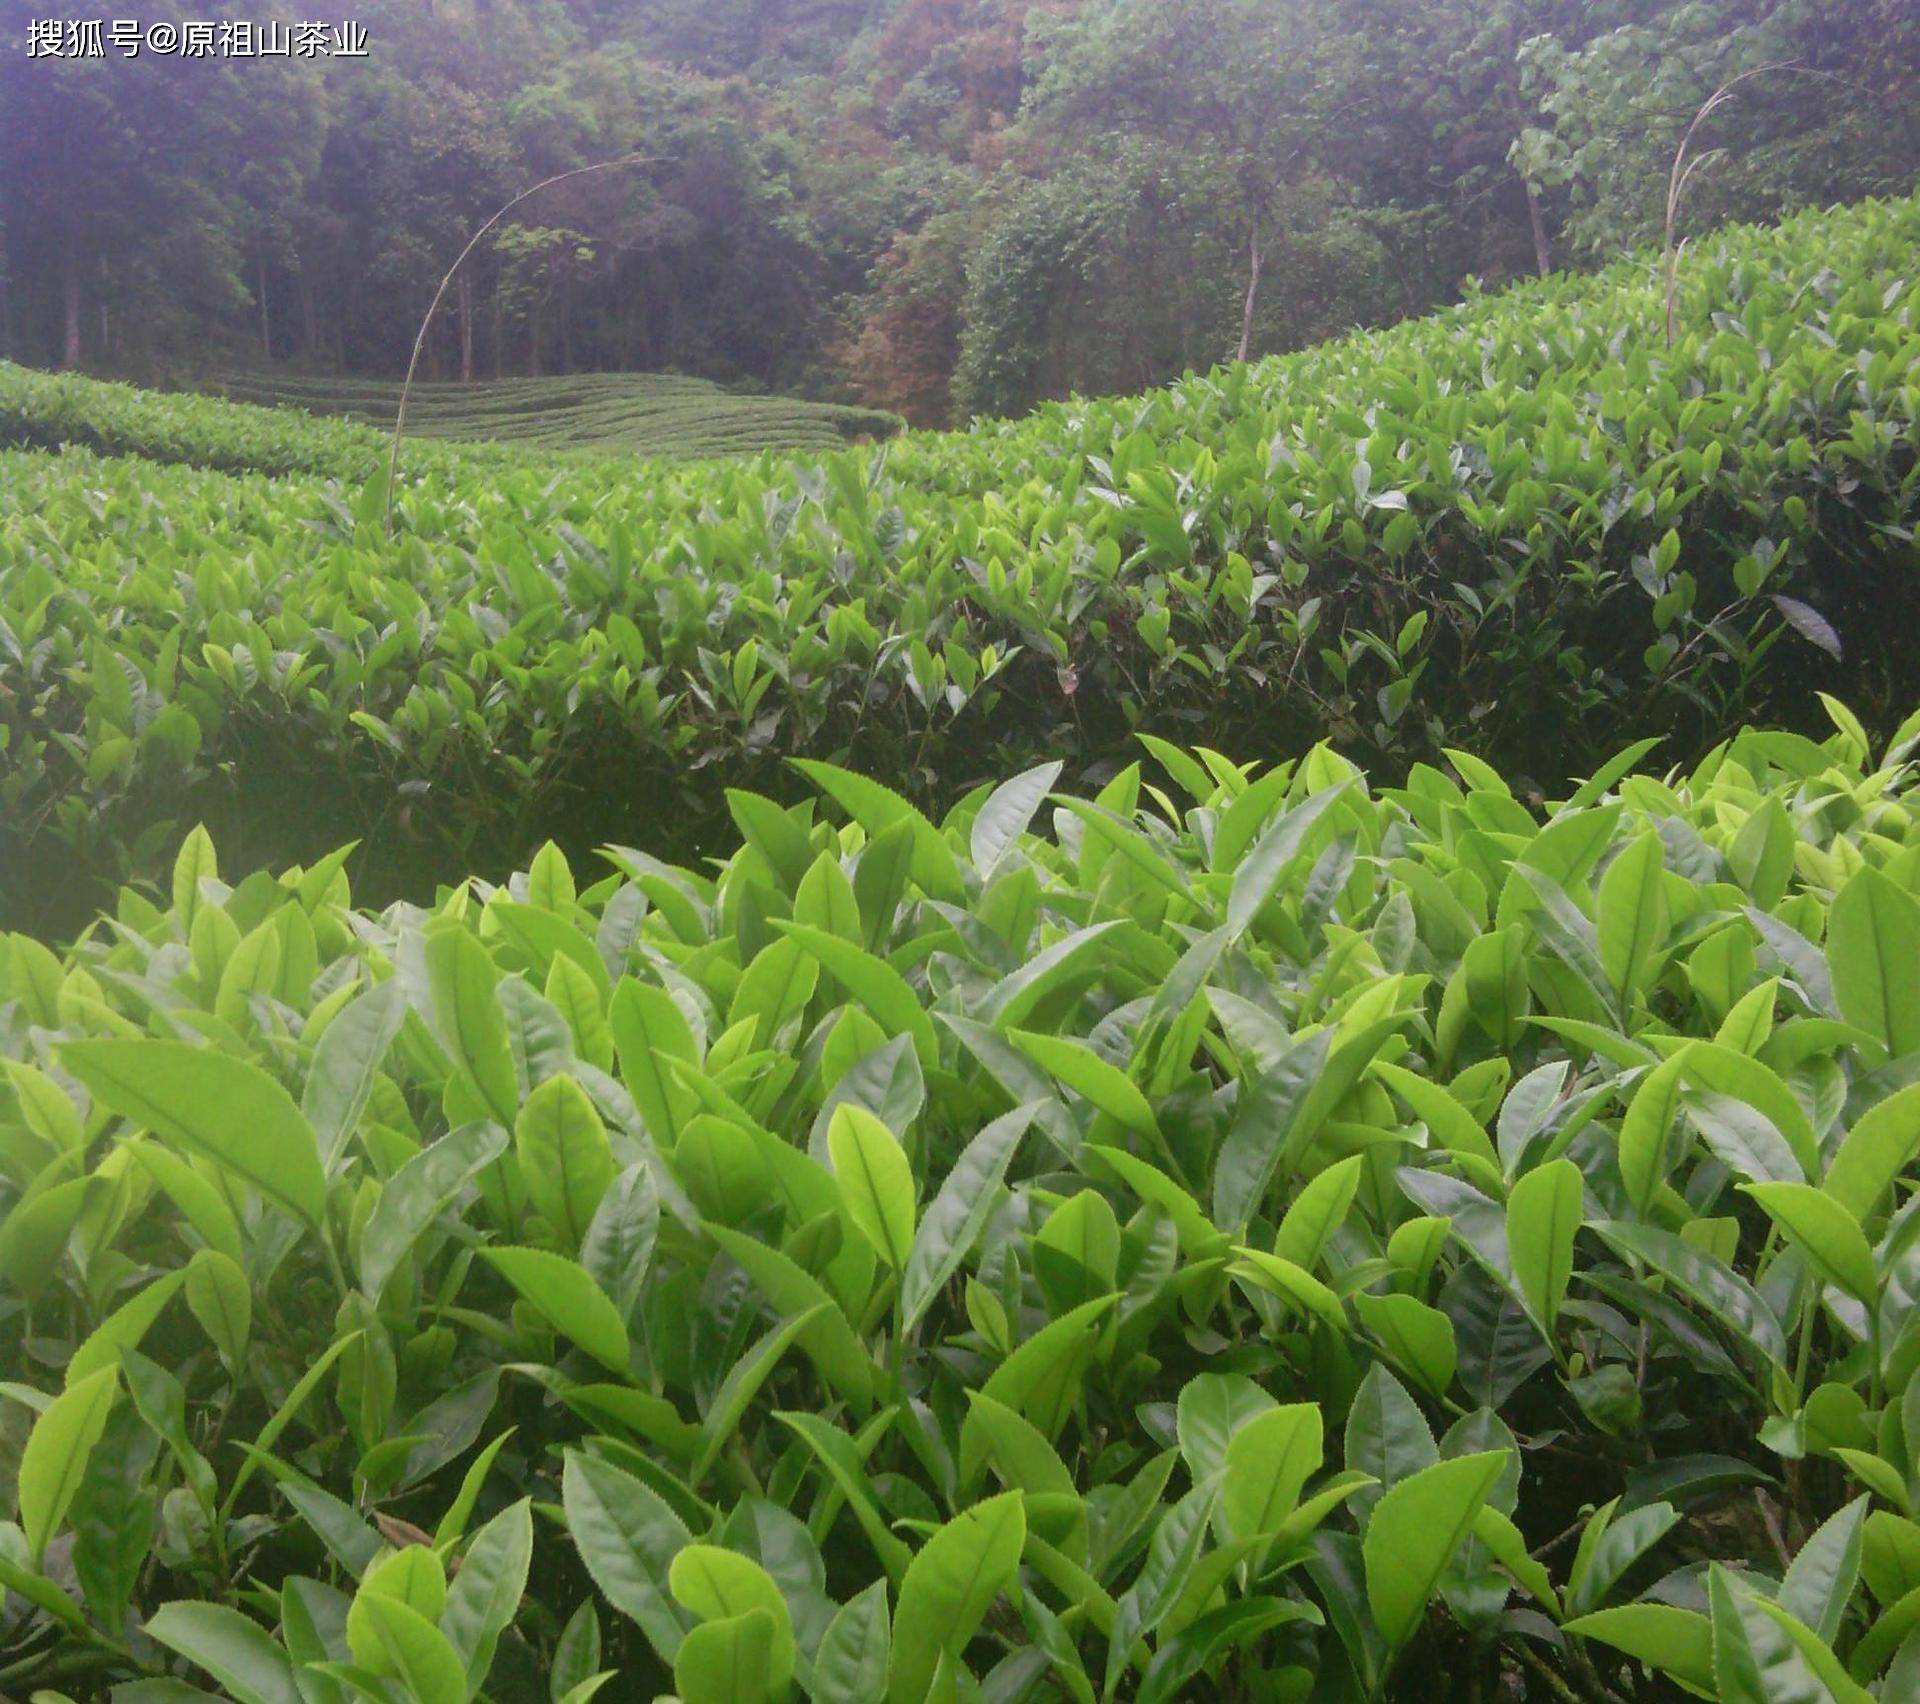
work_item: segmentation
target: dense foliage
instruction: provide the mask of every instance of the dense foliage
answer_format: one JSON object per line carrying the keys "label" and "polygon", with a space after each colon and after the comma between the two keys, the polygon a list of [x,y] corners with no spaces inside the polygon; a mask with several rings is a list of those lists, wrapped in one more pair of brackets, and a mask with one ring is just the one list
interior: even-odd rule
{"label": "dense foliage", "polygon": [[[1099,779],[1127,760],[1134,728],[1271,758],[1328,733],[1360,757],[1392,766],[1462,743],[1544,781],[1601,757],[1626,727],[1672,737],[1677,759],[1747,714],[1817,723],[1816,687],[1845,691],[1880,732],[1911,700],[1916,614],[1914,417],[1920,409],[1920,203],[1907,199],[1724,233],[1691,251],[1682,270],[1678,340],[1667,347],[1658,262],[1641,256],[1590,279],[1556,277],[1398,327],[1136,397],[1055,405],[1024,421],[824,457],[631,470],[606,462],[558,467],[438,443],[409,446],[390,540],[383,485],[240,479],[132,460],[0,454],[0,882],[16,923],[77,920],[124,876],[154,873],[195,818],[248,866],[311,860],[347,835],[362,838],[363,893],[423,897],[453,869],[503,875],[551,835],[576,857],[611,839],[687,856],[721,823],[724,783],[790,789],[776,758],[796,752],[852,763],[943,804],[972,782],[1056,754]],[[379,442],[366,428],[102,388],[100,439],[208,462],[363,456]],[[80,395],[14,370],[12,396]]]}
{"label": "dense foliage", "polygon": [[0,1686],[133,1704],[254,1704],[679,1697],[685,1704],[945,1698],[1460,1698],[1505,1676],[1503,1697],[1910,1700],[1920,1675],[1920,1235],[1909,1170],[1920,1143],[1920,715],[1881,751],[1837,703],[1826,739],[1746,731],[1685,772],[1633,774],[1643,742],[1541,813],[1465,752],[1385,790],[1323,746],[1268,772],[1162,744],[1091,797],[1058,791],[1057,763],[973,792],[937,825],[880,784],[808,764],[819,796],[791,809],[735,791],[736,850],[698,870],[618,847],[579,872],[553,847],[503,886],[465,881],[424,907],[355,912],[341,855],[228,885],[204,833],[188,840],[162,903],[132,890],[62,958],[23,935],[0,946],[0,1462]]}
{"label": "dense foliage", "polygon": [[[1697,140],[1722,152],[1689,186],[1684,229],[1912,188],[1919,155],[1920,22],[1903,0],[1000,0],[360,0],[366,58],[28,57],[41,0],[0,0],[0,358],[136,376],[203,376],[246,359],[313,373],[399,373],[442,273],[480,223],[520,190],[571,167],[636,156],[639,164],[554,186],[517,208],[464,267],[426,351],[435,377],[666,369],[862,401],[939,425],[971,410],[1015,411],[1070,390],[1133,390],[1242,352],[1268,353],[1454,300],[1468,275],[1492,281],[1609,258],[1659,232],[1672,149],[1697,107],[1726,79],[1786,61],[1797,71],[1749,79]],[[257,21],[241,0],[152,0],[140,23]],[[55,21],[111,23],[106,0],[72,0]]]}

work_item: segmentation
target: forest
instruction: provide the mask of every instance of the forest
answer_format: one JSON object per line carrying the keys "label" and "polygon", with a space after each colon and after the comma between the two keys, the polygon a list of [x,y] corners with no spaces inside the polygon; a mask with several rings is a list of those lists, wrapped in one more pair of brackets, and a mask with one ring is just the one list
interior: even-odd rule
{"label": "forest", "polygon": [[1920,9],[1890,0],[373,0],[334,18],[0,1],[0,1704],[1914,1704],[1920,1676]]}
{"label": "forest", "polygon": [[[428,376],[459,379],[614,370],[667,371],[892,411],[923,427],[1021,411],[1048,397],[1135,391],[1226,359],[1290,349],[1454,301],[1464,287],[1604,261],[1659,235],[1678,135],[1718,86],[1752,72],[1713,123],[1718,157],[1687,189],[1699,226],[1906,187],[1920,153],[1920,21],[1905,0],[977,0],[358,0],[366,57],[288,58],[25,56],[46,0],[3,0],[0,22],[0,359],[187,385],[244,366],[399,377],[433,288],[470,233],[512,195],[547,176],[606,160],[638,163],[555,186],[515,211],[464,269],[426,352]],[[160,2],[144,21],[250,15],[245,7]]]}

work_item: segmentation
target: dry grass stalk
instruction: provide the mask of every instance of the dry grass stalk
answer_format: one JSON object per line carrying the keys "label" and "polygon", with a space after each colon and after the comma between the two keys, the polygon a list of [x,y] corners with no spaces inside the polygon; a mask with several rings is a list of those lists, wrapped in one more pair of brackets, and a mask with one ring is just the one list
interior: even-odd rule
{"label": "dry grass stalk", "polygon": [[457,272],[480,242],[504,217],[522,202],[542,190],[563,181],[606,170],[652,163],[651,157],[629,156],[559,172],[517,193],[476,230],[440,282],[419,328],[398,402],[386,483],[386,530],[391,535],[394,488],[399,450],[405,423],[407,404],[416,369],[434,316]]}

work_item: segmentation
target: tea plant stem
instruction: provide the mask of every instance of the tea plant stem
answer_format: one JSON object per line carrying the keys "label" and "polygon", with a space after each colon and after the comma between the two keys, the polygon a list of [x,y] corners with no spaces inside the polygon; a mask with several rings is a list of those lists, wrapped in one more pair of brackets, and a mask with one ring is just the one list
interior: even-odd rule
{"label": "tea plant stem", "polygon": [[1870,1358],[1869,1393],[1868,1410],[1876,1410],[1881,1406],[1883,1387],[1880,1315],[1878,1296],[1868,1302]]}
{"label": "tea plant stem", "polygon": [[321,1247],[330,1276],[343,1302],[353,1292],[334,1244],[330,1227],[322,1227],[317,1239]]}
{"label": "tea plant stem", "polygon": [[1756,1489],[1754,1494],[1755,1502],[1765,1530],[1783,1570],[1790,1567],[1792,1558],[1779,1525],[1778,1520],[1763,1490]]}
{"label": "tea plant stem", "polygon": [[1522,1642],[1516,1642],[1503,1648],[1511,1650],[1546,1683],[1556,1696],[1570,1704],[1588,1704],[1554,1668]]}
{"label": "tea plant stem", "polygon": [[1583,1642],[1575,1640],[1570,1647],[1573,1662],[1592,1696],[1604,1704],[1623,1704],[1623,1700],[1601,1679]]}
{"label": "tea plant stem", "polygon": [[1794,1374],[1794,1386],[1796,1399],[1804,1402],[1806,1382],[1809,1365],[1814,1326],[1818,1308],[1818,1296],[1816,1288],[1806,1299],[1801,1322]]}
{"label": "tea plant stem", "polygon": [[1573,1523],[1561,1532],[1535,1548],[1532,1554],[1536,1560],[1542,1559],[1572,1539],[1577,1538],[1588,1524],[1588,1517],[1583,1517]]}

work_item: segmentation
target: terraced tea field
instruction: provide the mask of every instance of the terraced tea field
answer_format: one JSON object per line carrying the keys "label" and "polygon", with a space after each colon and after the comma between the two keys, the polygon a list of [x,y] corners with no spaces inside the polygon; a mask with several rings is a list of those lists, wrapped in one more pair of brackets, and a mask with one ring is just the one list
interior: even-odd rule
{"label": "terraced tea field", "polygon": [[[408,406],[408,432],[429,437],[510,443],[545,450],[579,450],[660,458],[699,458],[754,454],[764,450],[829,450],[856,440],[890,438],[901,426],[897,418],[879,411],[728,391],[706,380],[672,375],[597,373],[561,377],[500,379],[469,384],[415,384]],[[218,390],[233,400],[337,416],[391,430],[400,392],[399,384],[374,380],[308,378],[278,373],[237,372],[224,378]]]}

